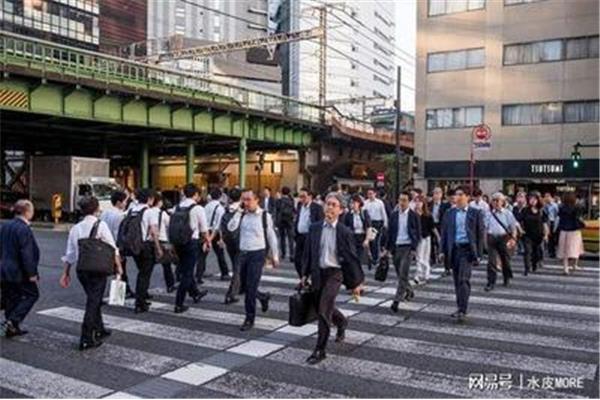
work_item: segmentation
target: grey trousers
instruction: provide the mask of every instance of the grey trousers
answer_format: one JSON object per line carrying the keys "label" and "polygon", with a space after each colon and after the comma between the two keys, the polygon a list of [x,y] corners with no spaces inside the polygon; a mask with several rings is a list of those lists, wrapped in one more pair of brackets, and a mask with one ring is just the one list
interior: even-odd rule
{"label": "grey trousers", "polygon": [[399,302],[403,301],[406,292],[409,287],[409,283],[408,279],[411,260],[411,245],[396,245],[393,257],[394,265],[398,279],[398,285],[394,300],[395,301]]}

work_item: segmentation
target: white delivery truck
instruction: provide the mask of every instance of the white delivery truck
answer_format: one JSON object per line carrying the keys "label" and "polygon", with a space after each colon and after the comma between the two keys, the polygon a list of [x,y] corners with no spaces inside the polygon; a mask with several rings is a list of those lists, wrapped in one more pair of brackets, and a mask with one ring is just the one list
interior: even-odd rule
{"label": "white delivery truck", "polygon": [[74,221],[78,218],[78,201],[83,197],[92,195],[99,199],[101,211],[110,205],[110,197],[112,193],[120,188],[114,179],[110,177],[109,159],[68,156],[31,156],[29,167],[29,188],[30,198],[36,209],[37,218],[49,220],[52,207],[52,201],[53,195],[58,194],[62,196],[62,207],[63,219]]}

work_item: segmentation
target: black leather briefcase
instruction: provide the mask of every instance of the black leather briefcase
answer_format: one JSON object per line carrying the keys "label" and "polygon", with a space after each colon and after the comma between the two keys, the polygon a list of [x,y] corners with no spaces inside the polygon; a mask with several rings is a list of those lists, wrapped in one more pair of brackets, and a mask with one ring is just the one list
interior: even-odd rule
{"label": "black leather briefcase", "polygon": [[317,320],[317,311],[316,292],[309,290],[299,290],[298,292],[289,297],[289,325],[299,327]]}
{"label": "black leather briefcase", "polygon": [[110,275],[114,273],[115,250],[112,246],[97,238],[96,237],[98,228],[100,221],[98,220],[94,225],[88,238],[79,239],[78,244],[78,260],[76,270],[82,272],[88,272],[101,275]]}
{"label": "black leather briefcase", "polygon": [[382,282],[386,281],[389,269],[389,257],[385,256],[382,256],[377,266],[374,276],[375,280]]}

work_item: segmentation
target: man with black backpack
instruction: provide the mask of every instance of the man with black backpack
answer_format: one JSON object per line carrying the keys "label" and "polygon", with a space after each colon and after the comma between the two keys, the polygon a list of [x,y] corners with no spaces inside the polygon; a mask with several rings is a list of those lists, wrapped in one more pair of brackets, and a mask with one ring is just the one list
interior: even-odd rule
{"label": "man with black backpack", "polygon": [[282,261],[286,256],[286,243],[289,247],[289,258],[292,263],[294,260],[294,220],[295,212],[294,201],[290,195],[290,187],[283,187],[281,191],[282,197],[276,201],[276,224],[279,236],[280,254]]}
{"label": "man with black backpack", "polygon": [[245,331],[252,329],[255,318],[257,297],[261,304],[263,313],[267,311],[270,295],[266,293],[260,293],[258,289],[263,268],[270,250],[272,254],[273,267],[278,267],[279,263],[277,237],[273,226],[273,222],[270,214],[259,207],[257,195],[250,188],[242,193],[243,210],[239,209],[230,221],[227,227],[230,232],[238,231],[239,245],[240,252],[239,257],[239,263],[241,283],[245,292],[245,308],[246,316],[240,330]]}
{"label": "man with black backpack", "polygon": [[147,188],[143,189],[139,189],[136,193],[137,204],[132,207],[127,213],[121,224],[119,231],[117,244],[123,256],[132,256],[138,269],[135,294],[135,313],[142,313],[148,311],[150,304],[148,290],[152,273],[153,267],[155,263],[154,254],[154,249],[158,240],[158,226],[153,222],[152,213],[148,212],[149,208],[154,204],[155,192]]}
{"label": "man with black backpack", "polygon": [[197,203],[200,197],[198,188],[195,184],[189,183],[184,186],[183,191],[184,198],[175,209],[171,217],[169,227],[169,240],[174,245],[178,257],[181,276],[181,281],[176,293],[175,308],[175,313],[183,313],[189,308],[183,304],[187,293],[191,296],[195,304],[207,294],[207,290],[199,291],[194,280],[194,271],[200,251],[208,251],[211,245],[208,234],[208,225],[204,208]]}
{"label": "man with black backpack", "polygon": [[[222,191],[218,188],[213,188],[210,193],[210,197],[211,199],[205,207],[205,211],[209,225],[208,223],[209,236],[208,240],[211,242],[211,246],[217,258],[219,268],[221,275],[221,281],[229,280],[229,273],[227,264],[225,258],[224,249],[219,245],[220,231],[220,225],[221,219],[225,211],[225,209],[220,202]],[[198,282],[202,282],[203,276],[206,270],[206,260],[208,256],[208,252],[201,251],[199,256],[198,265],[196,273],[196,278]]]}

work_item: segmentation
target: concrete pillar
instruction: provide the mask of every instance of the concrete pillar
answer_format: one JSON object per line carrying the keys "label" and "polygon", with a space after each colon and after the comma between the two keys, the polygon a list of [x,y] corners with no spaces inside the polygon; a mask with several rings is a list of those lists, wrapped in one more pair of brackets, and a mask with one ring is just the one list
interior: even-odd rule
{"label": "concrete pillar", "polygon": [[143,141],[141,146],[140,165],[140,187],[144,188],[148,188],[150,186],[149,177],[149,145],[147,141]]}
{"label": "concrete pillar", "polygon": [[246,184],[246,161],[247,145],[246,138],[244,137],[240,139],[239,156],[239,184],[240,188],[244,188]]}
{"label": "concrete pillar", "polygon": [[192,142],[188,142],[186,150],[186,183],[193,183],[194,179],[195,159],[195,146]]}

